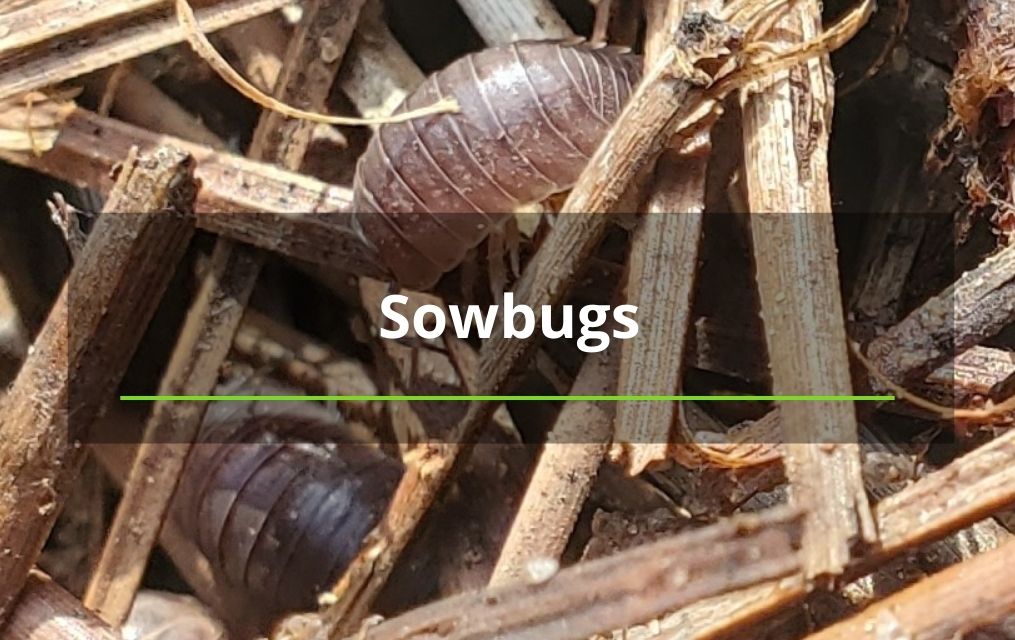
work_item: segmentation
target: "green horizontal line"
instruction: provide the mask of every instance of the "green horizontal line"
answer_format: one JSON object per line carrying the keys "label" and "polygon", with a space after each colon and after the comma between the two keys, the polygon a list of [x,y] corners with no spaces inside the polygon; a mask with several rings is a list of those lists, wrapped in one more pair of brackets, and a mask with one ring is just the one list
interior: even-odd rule
{"label": "green horizontal line", "polygon": [[628,401],[673,402],[692,401],[705,402],[756,401],[797,402],[859,401],[895,401],[894,395],[121,395],[120,401],[218,402],[227,401],[322,401],[439,402],[482,401],[512,402],[527,401],[598,401],[615,402]]}

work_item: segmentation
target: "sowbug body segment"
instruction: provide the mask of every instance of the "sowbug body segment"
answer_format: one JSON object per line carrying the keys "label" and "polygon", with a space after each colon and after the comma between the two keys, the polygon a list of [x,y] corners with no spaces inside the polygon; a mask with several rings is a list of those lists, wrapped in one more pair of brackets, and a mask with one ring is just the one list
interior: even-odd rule
{"label": "sowbug body segment", "polygon": [[352,206],[366,238],[373,242],[395,278],[405,286],[428,289],[513,212],[540,202],[554,194],[569,189],[623,107],[640,75],[641,57],[612,48],[554,42],[522,42],[483,50],[466,56],[430,76],[398,109],[407,111],[451,96],[457,100],[461,111],[380,126],[357,165]]}
{"label": "sowbug body segment", "polygon": [[271,412],[207,419],[199,441],[193,448],[174,500],[174,518],[207,558],[217,585],[230,595],[224,601],[243,610],[226,617],[242,617],[244,625],[263,632],[283,613],[313,609],[318,594],[330,587],[359,550],[362,540],[381,518],[401,473],[401,465],[374,447],[342,438],[325,410],[306,404]]}

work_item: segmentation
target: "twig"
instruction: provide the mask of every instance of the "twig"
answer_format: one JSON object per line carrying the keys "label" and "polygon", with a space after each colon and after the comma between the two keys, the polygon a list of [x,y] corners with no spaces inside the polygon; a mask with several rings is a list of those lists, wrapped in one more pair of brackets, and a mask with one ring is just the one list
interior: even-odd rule
{"label": "twig", "polygon": [[[637,394],[669,395],[680,392],[684,355],[702,226],[703,202],[697,208],[689,201],[703,196],[705,168],[699,160],[663,156],[657,167],[657,175],[679,176],[677,183],[653,194],[632,238],[627,283],[627,303],[639,307],[639,337],[625,342],[618,393],[622,395]],[[640,474],[649,464],[666,458],[674,420],[681,420],[678,403],[624,402],[617,407],[617,432],[611,458],[625,461],[628,474]]]}
{"label": "twig", "polygon": [[[148,421],[98,563],[94,570],[84,597],[85,605],[113,627],[121,626],[129,612],[185,461],[206,409],[206,403],[156,402]],[[208,395],[217,381],[220,367],[228,351],[235,328],[241,317],[251,289],[243,287],[243,276],[256,277],[260,263],[258,256],[243,252],[227,252],[220,244],[213,254],[209,271],[189,312],[160,385],[159,395]]]}
{"label": "twig", "polygon": [[[809,62],[776,77],[744,99],[743,112],[746,175],[758,284],[771,363],[774,394],[852,394],[850,366],[840,293],[827,173],[827,149],[831,115],[831,74],[826,60]],[[807,579],[838,574],[849,560],[851,547],[858,541],[871,543],[877,539],[862,481],[855,415],[852,404],[841,402],[782,403],[780,409],[786,446],[786,471],[791,483],[791,501],[808,511],[805,545]],[[794,43],[814,37],[820,28],[820,12],[816,1],[799,2],[779,27]]]}
{"label": "twig", "polygon": [[424,636],[446,640],[469,638],[538,639],[546,640],[580,638],[646,620],[681,603],[691,602],[765,578],[784,575],[798,568],[797,551],[800,517],[790,510],[775,508],[759,516],[737,516],[714,525],[641,546],[601,559],[582,563],[551,576],[538,576],[530,582],[465,594],[425,606],[362,631],[362,638],[376,640],[397,640]]}
{"label": "twig", "polygon": [[222,30],[217,34],[218,41],[226,44],[236,58],[243,76],[261,90],[269,92],[274,89],[279,75],[290,34],[283,26],[283,21],[280,15],[276,13],[262,16]]}
{"label": "twig", "polygon": [[36,559],[51,528],[81,460],[78,440],[86,433],[118,383],[192,233],[194,224],[190,214],[196,189],[192,179],[193,161],[188,155],[162,147],[147,156],[128,155],[106,207],[57,300],[5,402],[0,425],[0,550],[0,618],[6,612]]}
{"label": "twig", "polygon": [[[219,611],[226,610],[220,603],[227,596],[215,582],[210,564],[193,541],[179,529],[173,518],[167,518],[159,532],[159,542],[183,578],[201,601]],[[126,483],[131,467],[136,456],[136,447],[130,442],[103,442],[90,445],[90,451],[116,486],[122,488]],[[129,428],[132,432],[141,416],[133,415],[121,407],[109,413],[102,426],[107,428],[110,424],[129,422]],[[116,428],[122,428],[121,424],[116,424]]]}
{"label": "twig", "polygon": [[903,384],[915,378],[919,379],[948,359],[993,335],[1015,319],[1015,245],[987,259],[975,269],[962,275],[955,283],[919,307],[902,320],[869,343],[866,353],[877,368],[891,380]]}
{"label": "twig", "polygon": [[[0,64],[0,99],[65,81],[182,41],[186,35],[166,7],[160,7],[156,10],[133,17],[128,21],[112,21],[81,33],[67,33],[77,29],[77,25],[65,25],[65,35],[47,41],[42,45],[27,49],[5,57]],[[203,28],[208,31],[220,29],[276,10],[288,4],[290,0],[221,0],[196,12]],[[90,16],[84,15],[78,19],[86,25],[92,23]],[[38,39],[39,36],[28,34],[27,39]],[[34,12],[36,7],[28,7],[25,12]]]}
{"label": "twig", "polygon": [[[1015,503],[1015,431],[1011,431],[965,455],[939,470],[928,474],[908,487],[878,503],[874,509],[880,533],[880,545],[868,549],[867,555],[851,560],[843,579],[861,576],[878,566],[911,550],[949,535]],[[721,598],[699,603],[666,616],[660,625],[668,638],[715,638],[739,631],[751,623],[797,602],[807,594],[808,586],[801,573],[781,581],[775,581]]]}
{"label": "twig", "polygon": [[[672,147],[656,166],[656,182],[647,202],[646,212],[631,240],[626,291],[628,303],[639,308],[639,339],[624,342],[617,394],[675,394],[680,388],[703,223],[706,169],[711,145],[709,135],[703,132],[694,151],[681,155]],[[632,475],[640,474],[650,463],[666,458],[673,422],[680,419],[679,404],[626,402],[617,407],[617,430],[613,457],[626,460],[627,472]],[[665,35],[676,31],[687,7],[719,10],[716,2],[668,1],[664,19],[652,25],[648,35],[650,46],[645,62],[647,71],[664,51]]]}
{"label": "twig", "polygon": [[528,39],[564,39],[573,37],[574,33],[549,0],[513,0],[507,3],[500,0],[458,0],[460,6],[481,36],[490,45],[505,43]]}
{"label": "twig", "polygon": [[807,640],[846,640],[890,634],[896,637],[919,638],[923,640],[947,640],[964,637],[968,633],[1015,613],[1015,573],[1010,568],[1015,565],[1015,541],[1010,541],[1001,547],[944,570],[904,590],[873,604],[861,613],[814,634],[807,636]]}
{"label": "twig", "polygon": [[613,0],[590,0],[595,12],[593,24],[592,33],[589,39],[590,44],[597,45],[607,44],[609,36],[609,27],[611,15],[613,8]]}
{"label": "twig", "polygon": [[54,640],[67,638],[77,640],[120,640],[120,636],[82,606],[74,596],[41,572],[33,570],[28,576],[24,587],[3,629],[5,637],[15,639]]}
{"label": "twig", "polygon": [[[128,614],[160,526],[165,517],[191,447],[198,434],[207,403],[156,403],[101,556],[85,597],[86,604],[114,626],[120,626]],[[216,244],[209,273],[203,278],[201,288],[176,345],[158,393],[169,395],[210,395],[260,273],[264,256],[221,237]],[[314,108],[323,107],[363,0],[334,3],[310,2],[288,49],[275,93],[278,100]],[[271,160],[295,171],[299,168],[310,142],[310,124],[304,121],[286,120],[278,112],[265,111],[255,131],[249,154],[255,160]]]}
{"label": "twig", "polygon": [[127,16],[158,5],[162,0],[40,0],[31,5],[0,16],[0,33],[6,34],[0,40],[0,53],[12,51],[16,49],[47,41],[70,32],[82,29],[101,22]]}
{"label": "twig", "polygon": [[422,84],[424,77],[423,73],[394,37],[382,17],[380,1],[369,0],[363,10],[359,25],[353,37],[348,60],[338,78],[339,86],[361,114],[367,117],[383,115],[391,112],[415,89]]}
{"label": "twig", "polygon": [[[588,495],[612,435],[613,415],[612,406],[591,402],[566,402],[548,436],[548,440],[538,461],[489,583],[492,587],[525,581],[529,562],[543,560],[558,561],[569,540],[581,509]],[[575,395],[606,395],[615,389],[619,355],[615,347],[604,355],[587,356],[571,391]]]}
{"label": "twig", "polygon": [[225,142],[205,126],[198,117],[186,110],[149,80],[126,65],[120,65],[115,68],[121,71],[114,87],[107,86],[113,82],[111,78],[117,71],[98,75],[87,87],[91,94],[99,95],[105,90],[111,91],[111,108],[120,118],[130,123],[150,130],[175,136],[219,150],[227,148]]}
{"label": "twig", "polygon": [[206,230],[301,260],[308,260],[343,271],[386,278],[375,251],[363,241],[346,209],[351,200],[349,189],[324,183],[307,176],[171,137],[159,135],[78,108],[65,121],[53,150],[41,157],[0,151],[2,159],[105,192],[110,188],[109,172],[133,144],[144,149],[166,144],[185,150],[198,161],[196,174],[202,185],[197,204],[197,225]]}
{"label": "twig", "polygon": [[[423,443],[402,457],[405,469],[383,519],[365,540],[358,555],[332,590],[337,600],[322,613],[323,624],[319,633],[314,636],[317,640],[337,640],[355,631],[386,582],[398,559],[423,516],[433,503],[442,487],[445,476],[439,471],[446,467],[450,445]],[[403,414],[416,423],[411,428],[419,432],[425,432],[416,412],[409,410]]]}
{"label": "twig", "polygon": [[[344,58],[364,0],[342,0],[338,2],[323,2],[316,0],[305,6],[301,22],[293,36],[283,62],[274,93],[274,98],[283,103],[307,109],[320,109],[324,107],[332,84]],[[307,121],[289,118],[277,111],[264,110],[254,134],[249,155],[252,159],[273,162],[293,171],[298,170],[309,146],[314,125]]]}

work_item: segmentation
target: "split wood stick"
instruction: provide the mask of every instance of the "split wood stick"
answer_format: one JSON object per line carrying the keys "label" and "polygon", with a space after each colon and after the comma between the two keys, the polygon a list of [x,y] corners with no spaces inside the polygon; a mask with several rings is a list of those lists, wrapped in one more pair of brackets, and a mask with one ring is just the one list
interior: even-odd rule
{"label": "split wood stick", "polygon": [[[690,319],[691,301],[696,275],[703,218],[704,180],[709,146],[707,141],[700,157],[664,155],[656,167],[656,179],[671,182],[656,188],[632,238],[629,256],[626,303],[636,305],[639,311],[639,337],[624,342],[618,395],[670,395],[679,393]],[[617,408],[617,435],[612,456],[625,461],[629,475],[639,475],[649,464],[666,458],[674,420],[681,420],[678,403],[644,402],[623,402]]]}
{"label": "split wood stick", "polygon": [[145,149],[167,144],[190,153],[198,162],[196,174],[202,185],[197,204],[197,224],[200,228],[294,258],[357,274],[387,277],[373,248],[364,243],[346,209],[351,201],[350,190],[270,165],[148,131],[79,108],[65,121],[53,150],[40,157],[0,151],[0,158],[102,192],[110,190],[109,171],[133,144]]}
{"label": "split wood stick", "polygon": [[[843,579],[856,578],[885,563],[923,545],[940,539],[1015,504],[1015,431],[1010,431],[934,472],[928,474],[904,489],[878,503],[874,509],[881,537],[878,546],[869,549],[866,555],[852,559]],[[770,582],[719,598],[704,601],[668,615],[660,621],[658,631],[637,638],[662,637],[682,640],[725,637],[742,632],[748,625],[800,601],[809,591],[802,572],[783,580]]]}
{"label": "split wood stick", "polygon": [[[703,223],[706,172],[711,144],[709,135],[703,132],[693,152],[680,155],[677,148],[671,148],[660,160],[655,169],[655,184],[648,198],[646,211],[633,235],[629,252],[626,301],[639,309],[639,338],[624,342],[617,393],[621,395],[670,395],[678,393],[680,388]],[[617,407],[616,432],[613,457],[625,460],[628,474],[640,474],[649,464],[666,458],[673,422],[681,419],[678,403],[642,402],[623,402]],[[662,19],[650,25],[645,63],[647,72],[665,50],[666,35],[676,32],[686,10],[721,10],[721,3],[672,0],[666,4]]]}
{"label": "split wood stick", "polygon": [[501,0],[457,0],[460,6],[480,35],[488,45],[500,44],[529,39],[564,39],[573,37],[574,33],[558,12],[550,0],[512,0],[508,3]]}
{"label": "split wood stick", "polygon": [[162,148],[141,157],[135,152],[127,157],[105,208],[78,259],[8,396],[0,420],[0,551],[0,617],[7,612],[44,544],[80,463],[80,443],[118,383],[193,232],[192,209],[196,188],[193,178],[193,159],[178,151]]}
{"label": "split wood stick", "polygon": [[[565,404],[549,434],[489,582],[491,587],[526,581],[530,562],[546,560],[558,561],[566,546],[610,442],[613,430],[613,408],[611,403],[570,401]],[[601,395],[615,391],[620,353],[615,347],[605,353],[588,355],[571,390],[572,395]]]}
{"label": "split wood stick", "polygon": [[[78,33],[69,33],[49,39],[40,45],[5,56],[0,64],[0,99],[6,98],[59,83],[108,66],[143,55],[184,40],[185,35],[168,3],[160,3],[159,9],[125,21],[115,21]],[[214,31],[271,12],[289,4],[291,0],[220,0],[210,6],[206,6],[197,11],[198,19],[205,30]],[[28,7],[24,11],[33,12],[36,8]],[[85,15],[82,21],[92,23]],[[115,1],[102,4],[116,5]],[[30,40],[38,37],[28,34]]]}
{"label": "split wood stick", "polygon": [[82,606],[81,602],[42,572],[33,569],[29,575],[18,599],[11,612],[9,620],[0,628],[6,640],[121,640],[121,636]]}
{"label": "split wood stick", "polygon": [[[190,448],[206,409],[206,402],[155,402],[97,565],[94,569],[83,600],[85,605],[112,627],[120,627],[128,615]],[[228,352],[234,329],[242,315],[251,290],[242,288],[241,276],[256,277],[261,260],[245,252],[227,252],[219,244],[213,253],[210,266],[186,318],[158,391],[159,395],[209,395],[217,381],[221,364]]]}
{"label": "split wood stick", "polygon": [[757,516],[736,516],[719,523],[568,568],[554,575],[538,576],[530,582],[463,594],[419,608],[361,631],[363,639],[375,640],[399,640],[425,636],[446,640],[499,638],[517,640],[526,639],[557,640],[586,638],[597,633],[647,620],[681,602],[690,602],[765,578],[761,576],[784,575],[799,568],[797,549],[801,520],[795,511],[777,507]]}
{"label": "split wood stick", "polygon": [[821,631],[807,636],[807,640],[856,640],[880,638],[888,636],[925,640],[949,640],[962,637],[989,624],[998,622],[1015,613],[1015,573],[1011,569],[1015,564],[1015,541],[1010,541],[999,548],[950,567],[907,588],[873,604],[860,613]]}
{"label": "split wood stick", "polygon": [[[831,74],[826,56],[782,73],[753,90],[744,92],[743,117],[746,179],[758,282],[775,394],[852,395],[850,365],[839,284],[827,170],[827,150],[832,101]],[[874,543],[877,538],[862,480],[855,413],[852,403],[834,402],[781,403],[782,427],[785,439],[786,471],[791,484],[791,501],[808,512],[805,545],[807,579],[839,574],[849,560],[851,547],[858,542]],[[790,42],[802,42],[819,34],[821,17],[817,1],[798,2],[780,24],[780,30]]]}
{"label": "split wood stick", "polygon": [[5,34],[0,40],[0,54],[9,52],[15,49],[47,41],[61,35],[105,21],[127,16],[158,5],[162,0],[38,0],[30,5],[0,16],[0,33]]}
{"label": "split wood stick", "polygon": [[[207,404],[159,402],[155,405],[99,561],[86,594],[84,602],[112,626],[121,626],[130,610],[161,525],[167,513],[191,446],[197,437]],[[158,392],[167,395],[210,395],[214,390],[219,371],[233,341],[263,264],[264,254],[219,237],[213,253],[211,269],[204,277]],[[364,0],[331,3],[315,0],[307,5],[287,51],[274,98],[301,108],[322,110]],[[248,155],[255,160],[269,160],[292,170],[298,170],[311,141],[312,122],[286,118],[275,111],[264,111],[256,128]]]}
{"label": "split wood stick", "polygon": [[[224,610],[221,604],[224,595],[220,586],[215,583],[210,563],[193,541],[181,531],[173,518],[167,518],[159,532],[159,542],[182,577],[201,601],[217,610]],[[110,442],[102,441],[90,445],[89,450],[117,488],[121,489],[125,486],[138,449],[135,442]],[[140,412],[117,408],[105,417],[103,427],[116,423],[116,429],[126,428],[134,432],[144,419]]]}
{"label": "split wood stick", "polygon": [[984,260],[977,268],[962,275],[949,287],[917,308],[905,318],[869,343],[867,353],[874,365],[891,380],[901,383],[924,377],[945,361],[990,337],[1015,320],[1015,246],[1011,246]]}

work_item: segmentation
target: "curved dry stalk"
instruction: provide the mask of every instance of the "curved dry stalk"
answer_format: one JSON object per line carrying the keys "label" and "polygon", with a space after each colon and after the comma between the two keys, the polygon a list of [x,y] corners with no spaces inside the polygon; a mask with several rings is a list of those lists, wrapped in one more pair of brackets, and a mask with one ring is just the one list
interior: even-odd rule
{"label": "curved dry stalk", "polygon": [[267,95],[239,74],[215,48],[202,31],[187,0],[176,0],[176,10],[179,23],[184,30],[189,43],[196,53],[209,64],[214,71],[228,84],[237,91],[260,106],[292,118],[298,118],[318,123],[351,126],[365,126],[405,122],[413,119],[443,113],[458,112],[457,101],[449,98],[440,100],[430,106],[389,116],[362,118],[346,116],[334,116],[293,107]]}
{"label": "curved dry stalk", "polygon": [[[749,57],[756,52],[770,56],[757,58],[735,66],[715,81],[707,91],[718,97],[724,96],[737,89],[776,73],[790,68],[815,57],[829,53],[839,48],[851,39],[868,22],[876,7],[874,0],[864,0],[818,37],[791,47],[783,52],[775,51],[766,43],[756,40],[748,40],[741,54]],[[773,25],[767,23],[766,32]]]}

